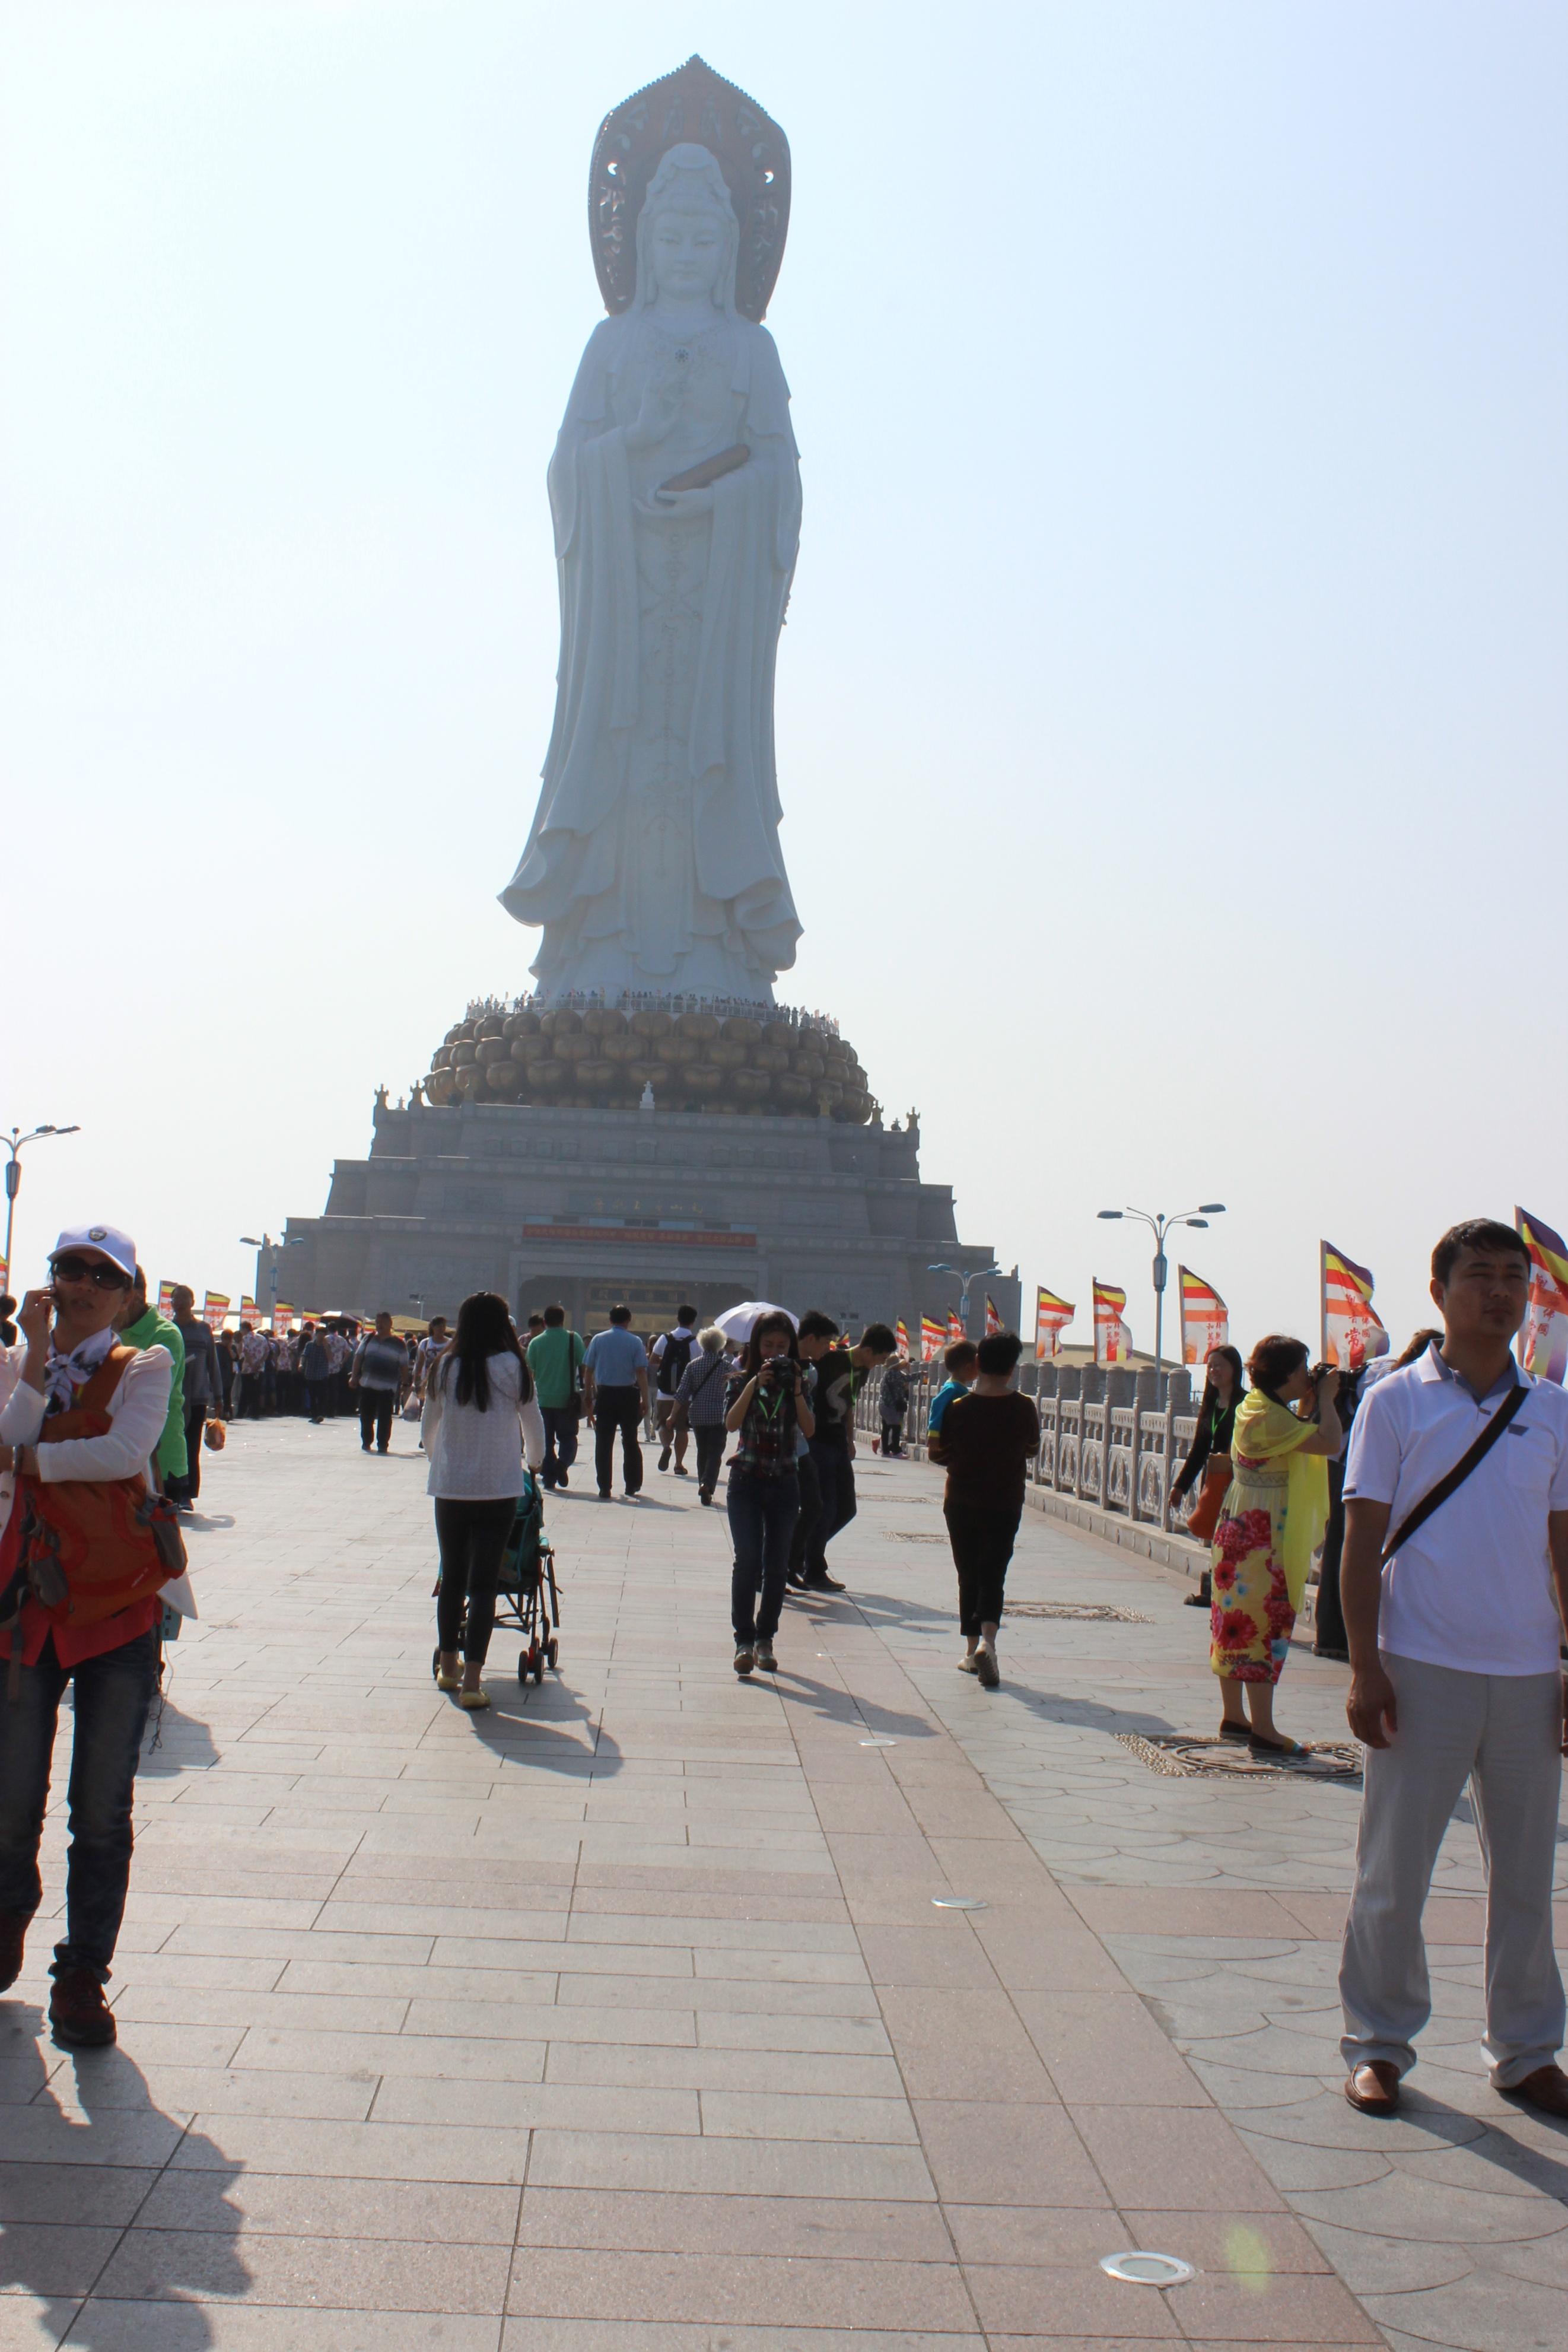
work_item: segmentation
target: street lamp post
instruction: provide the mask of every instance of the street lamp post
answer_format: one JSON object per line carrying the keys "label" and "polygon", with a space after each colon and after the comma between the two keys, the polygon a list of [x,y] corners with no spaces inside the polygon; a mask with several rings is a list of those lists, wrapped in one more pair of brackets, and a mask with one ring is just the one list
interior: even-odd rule
{"label": "street lamp post", "polygon": [[13,1270],[12,1248],[15,1203],[20,1188],[21,1175],[20,1152],[28,1142],[44,1138],[80,1131],[78,1125],[60,1126],[51,1123],[43,1123],[25,1136],[14,1126],[8,1137],[0,1137],[10,1156],[4,1173],[6,1202],[6,1220],[5,1256],[5,1282],[10,1283]]}
{"label": "street lamp post", "polygon": [[269,1328],[276,1320],[277,1280],[277,1245],[265,1230],[261,1237],[244,1235],[237,1237],[242,1244],[266,1251],[270,1298]]}
{"label": "street lamp post", "polygon": [[928,1265],[927,1271],[948,1273],[959,1279],[961,1286],[960,1316],[967,1334],[968,1329],[968,1299],[971,1283],[1001,1274],[1000,1266],[995,1264],[966,1273],[961,1269],[946,1262]]}
{"label": "street lamp post", "polygon": [[1206,1202],[1194,1211],[1170,1216],[1133,1208],[1103,1210],[1096,1213],[1101,1220],[1118,1220],[1125,1216],[1135,1217],[1147,1223],[1155,1235],[1156,1249],[1152,1270],[1153,1283],[1155,1295],[1155,1370],[1157,1384],[1162,1368],[1163,1302],[1168,1269],[1164,1245],[1168,1230],[1180,1225],[1206,1227],[1210,1217],[1225,1213],[1225,1204]]}

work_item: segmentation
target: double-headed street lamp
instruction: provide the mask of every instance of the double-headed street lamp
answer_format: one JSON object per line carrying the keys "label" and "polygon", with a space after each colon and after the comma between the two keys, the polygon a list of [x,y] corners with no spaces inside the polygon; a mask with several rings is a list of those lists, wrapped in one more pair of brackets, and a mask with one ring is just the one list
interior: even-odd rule
{"label": "double-headed street lamp", "polygon": [[1168,1231],[1177,1225],[1207,1226],[1209,1217],[1226,1213],[1224,1203],[1205,1203],[1197,1210],[1174,1216],[1145,1212],[1134,1208],[1104,1210],[1097,1213],[1101,1220],[1118,1220],[1127,1215],[1137,1218],[1148,1224],[1155,1235],[1156,1253],[1153,1262],[1152,1275],[1155,1297],[1155,1362],[1156,1382],[1162,1367],[1163,1301],[1168,1270],[1164,1244]]}
{"label": "double-headed street lamp", "polygon": [[6,1200],[6,1222],[5,1260],[5,1281],[9,1284],[13,1268],[12,1247],[15,1202],[19,1192],[21,1177],[20,1152],[28,1142],[44,1138],[80,1131],[77,1124],[62,1126],[44,1122],[25,1136],[14,1126],[8,1138],[0,1134],[0,1139],[10,1155],[5,1171],[5,1185]]}
{"label": "double-headed street lamp", "polygon": [[960,1317],[967,1333],[968,1329],[968,1300],[970,1287],[973,1282],[1000,1274],[1001,1268],[996,1264],[967,1272],[946,1262],[928,1265],[927,1271],[948,1273],[959,1279],[961,1286]]}

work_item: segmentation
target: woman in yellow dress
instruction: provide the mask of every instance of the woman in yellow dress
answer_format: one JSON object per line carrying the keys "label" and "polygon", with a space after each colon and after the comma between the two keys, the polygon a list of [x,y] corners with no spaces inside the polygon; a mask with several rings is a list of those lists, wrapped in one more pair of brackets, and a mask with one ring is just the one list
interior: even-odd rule
{"label": "woman in yellow dress", "polygon": [[1297,1339],[1275,1334],[1258,1342],[1247,1365],[1252,1385],[1237,1410],[1231,1449],[1234,1472],[1211,1546],[1211,1665],[1222,1683],[1222,1737],[1249,1739],[1253,1748],[1285,1755],[1304,1752],[1300,1744],[1280,1733],[1273,1721],[1273,1691],[1287,1657],[1291,1631],[1305,1591],[1312,1554],[1322,1538],[1328,1510],[1327,1461],[1340,1454],[1344,1435],[1333,1403],[1340,1375],[1329,1369],[1312,1378],[1308,1348]]}

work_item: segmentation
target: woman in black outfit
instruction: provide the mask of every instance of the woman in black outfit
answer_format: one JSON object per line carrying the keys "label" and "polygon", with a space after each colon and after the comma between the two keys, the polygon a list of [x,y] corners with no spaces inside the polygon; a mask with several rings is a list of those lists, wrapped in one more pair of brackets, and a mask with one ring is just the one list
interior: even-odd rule
{"label": "woman in black outfit", "polygon": [[1187,1522],[1187,1532],[1204,1542],[1212,1537],[1231,1476],[1230,1453],[1237,1408],[1246,1391],[1243,1362],[1237,1349],[1224,1344],[1210,1350],[1206,1361],[1206,1383],[1199,1407],[1196,1437],[1171,1491],[1172,1512],[1202,1475],[1204,1487]]}

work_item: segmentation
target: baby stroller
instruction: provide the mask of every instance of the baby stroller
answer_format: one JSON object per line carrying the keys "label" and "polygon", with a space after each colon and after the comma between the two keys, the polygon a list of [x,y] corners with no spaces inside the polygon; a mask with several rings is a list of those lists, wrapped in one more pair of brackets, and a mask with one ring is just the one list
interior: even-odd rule
{"label": "baby stroller", "polygon": [[[553,1550],[544,1533],[542,1499],[533,1473],[525,1469],[525,1482],[504,1554],[497,1586],[497,1625],[517,1625],[525,1642],[517,1662],[518,1683],[542,1684],[546,1665],[558,1670],[559,1611]],[[433,1654],[432,1675],[439,1670],[439,1646]]]}

